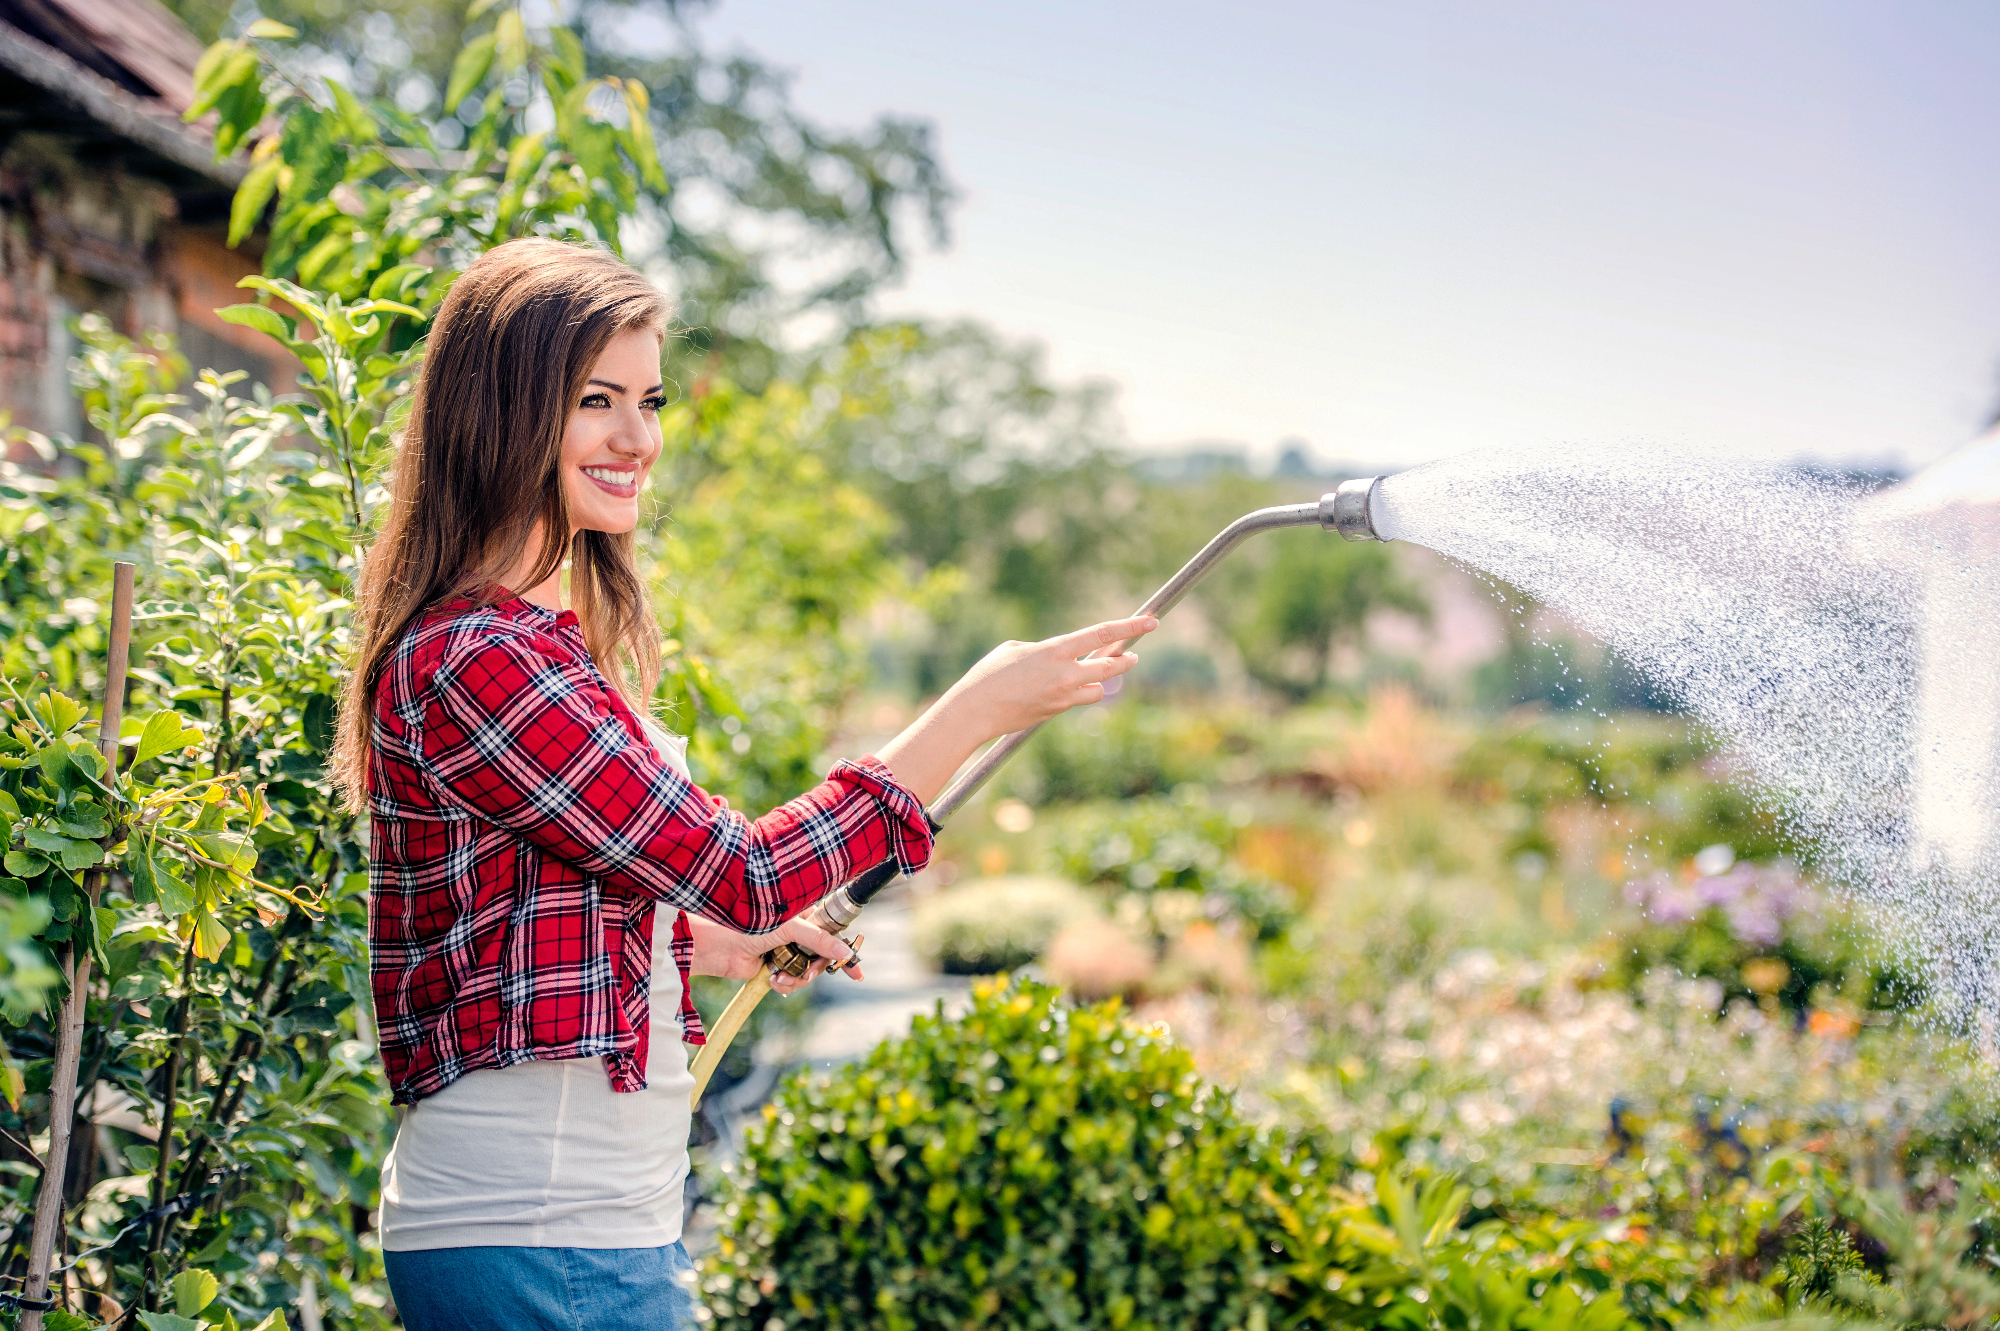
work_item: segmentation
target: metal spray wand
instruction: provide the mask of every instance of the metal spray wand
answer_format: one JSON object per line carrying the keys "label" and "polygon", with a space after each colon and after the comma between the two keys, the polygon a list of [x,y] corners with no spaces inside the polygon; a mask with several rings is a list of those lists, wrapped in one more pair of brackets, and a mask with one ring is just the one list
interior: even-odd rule
{"label": "metal spray wand", "polygon": [[[1353,541],[1388,539],[1378,533],[1371,510],[1381,476],[1347,481],[1315,503],[1278,506],[1253,511],[1227,526],[1133,614],[1164,617],[1218,561],[1247,537],[1267,530],[1316,524]],[[707,1084],[740,1029],[771,988],[772,973],[779,972],[802,978],[817,957],[790,942],[767,953],[759,973],[744,983],[716,1023],[691,1066],[695,1080],[693,1107],[698,1109]],[[926,811],[934,831],[987,782],[1038,730],[1040,725],[1001,737],[960,773]],[[853,923],[869,900],[900,875],[892,861],[883,863],[825,896],[807,912],[807,920],[836,935]],[[1121,651],[1124,641],[1099,650],[1109,654]]]}

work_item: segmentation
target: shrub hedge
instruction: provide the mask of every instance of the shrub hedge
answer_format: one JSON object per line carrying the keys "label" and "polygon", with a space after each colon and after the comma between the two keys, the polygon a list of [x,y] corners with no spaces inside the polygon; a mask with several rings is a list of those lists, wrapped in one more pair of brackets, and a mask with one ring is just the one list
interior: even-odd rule
{"label": "shrub hedge", "polygon": [[1572,1278],[1608,1256],[1582,1239],[1586,1226],[1463,1226],[1466,1192],[1452,1180],[1387,1165],[1347,1186],[1350,1161],[1315,1142],[1269,1134],[1243,1119],[1228,1094],[1201,1083],[1190,1058],[1161,1032],[1134,1027],[1117,1003],[1070,1009],[1049,986],[1001,979],[977,986],[971,1012],[961,1019],[920,1018],[908,1039],[884,1043],[859,1068],[788,1081],[752,1132],[725,1196],[718,1252],[703,1265],[702,1287],[714,1325],[736,1331],[812,1327],[928,1331],[932,1328],[1270,1329],[1329,1325],[1623,1331],[1631,1321],[1608,1281]]}

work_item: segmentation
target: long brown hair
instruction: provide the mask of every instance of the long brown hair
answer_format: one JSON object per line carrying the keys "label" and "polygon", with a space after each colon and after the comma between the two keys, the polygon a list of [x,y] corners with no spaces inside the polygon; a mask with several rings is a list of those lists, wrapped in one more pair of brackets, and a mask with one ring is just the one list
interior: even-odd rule
{"label": "long brown hair", "polygon": [[428,607],[457,596],[488,602],[522,559],[539,521],[542,533],[533,573],[517,592],[538,585],[570,560],[569,595],[590,652],[607,679],[642,713],[660,672],[660,633],[635,564],[632,535],[580,530],[572,540],[559,462],[567,423],[597,359],[615,335],[631,329],[665,330],[667,305],[659,289],[613,256],[584,246],[531,237],[502,244],[478,258],[451,287],[433,322],[408,421],[395,456],[390,503],[357,581],[355,615],[360,637],[343,703],[332,771],[355,812],[365,811],[371,722],[377,688],[399,637]]}

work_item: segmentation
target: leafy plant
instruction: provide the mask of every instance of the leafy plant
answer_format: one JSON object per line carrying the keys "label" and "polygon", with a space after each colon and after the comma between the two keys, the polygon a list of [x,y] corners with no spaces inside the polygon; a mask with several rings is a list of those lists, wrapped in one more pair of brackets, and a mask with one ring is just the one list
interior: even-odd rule
{"label": "leafy plant", "polygon": [[1823,1306],[1836,1297],[1844,1282],[1853,1277],[1872,1287],[1881,1283],[1868,1270],[1848,1233],[1824,1218],[1814,1218],[1794,1237],[1785,1256],[1781,1276],[1787,1307],[1795,1309],[1817,1303]]}
{"label": "leafy plant", "polygon": [[1196,919],[1232,916],[1243,920],[1260,940],[1275,939],[1296,916],[1289,889],[1246,870],[1228,855],[1242,829],[1228,812],[1214,808],[1199,790],[1189,789],[1173,796],[1082,807],[1056,824],[1049,841],[1049,862],[1063,877],[1102,888],[1112,899],[1116,912],[1168,941]]}
{"label": "leafy plant", "polygon": [[1739,863],[1717,873],[1686,872],[1678,877],[1662,871],[1626,884],[1625,898],[1642,912],[1641,922],[1610,939],[1613,981],[1637,992],[1646,973],[1660,968],[1717,982],[1719,1003],[1771,1001],[1802,1018],[1814,1005],[1840,1003],[1866,1010],[1901,1010],[1917,1006],[1923,997],[1920,983],[1881,956],[1881,949],[1860,932],[1859,922],[1829,909],[1788,864],[1763,867]]}
{"label": "leafy plant", "polygon": [[1227,1094],[1200,1085],[1184,1052],[1126,1020],[1117,1006],[1065,1009],[1049,987],[1000,981],[980,985],[964,1019],[920,1018],[910,1038],[886,1044],[837,1080],[793,1078],[751,1135],[727,1201],[719,1255],[704,1269],[703,1287],[719,1326],[763,1329],[771,1324],[882,1328],[1254,1325],[1270,1271],[1264,1236],[1274,1233],[1259,1184],[1283,1174],[1279,1146],[1239,1118]]}
{"label": "leafy plant", "polygon": [[1824,1225],[1801,1233],[1786,1263],[1787,1311],[1780,1319],[1738,1318],[1716,1324],[1738,1328],[1763,1327],[1823,1331],[1838,1327],[1864,1331],[1918,1331],[1922,1328],[1988,1328],[2000,1321],[2000,1281],[1976,1246],[1980,1227],[1993,1216],[1993,1198],[1977,1176],[1959,1178],[1943,1205],[1921,1206],[1902,1195],[1857,1193],[1847,1200],[1848,1215],[1886,1248],[1886,1272],[1879,1278],[1861,1263],[1844,1233]]}
{"label": "leafy plant", "polygon": [[1100,916],[1100,907],[1087,891],[1061,879],[1021,876],[967,881],[919,903],[914,915],[915,949],[947,974],[988,975],[1017,968],[1041,958],[1053,938],[1069,923]]}

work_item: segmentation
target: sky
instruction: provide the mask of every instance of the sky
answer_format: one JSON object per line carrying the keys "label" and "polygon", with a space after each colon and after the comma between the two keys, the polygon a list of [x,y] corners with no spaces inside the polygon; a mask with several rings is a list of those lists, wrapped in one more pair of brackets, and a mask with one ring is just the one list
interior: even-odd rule
{"label": "sky", "polygon": [[1476,447],[1552,443],[1719,448],[1754,456],[1921,466],[1975,436],[2000,405],[2000,5],[1990,0],[1648,0],[1398,0],[1394,3],[1094,3],[1084,0],[724,0],[698,23],[712,50],[747,49],[793,73],[795,100],[815,118],[856,126],[885,111],[931,118],[961,199],[948,249],[917,253],[883,313],[974,317],[1045,346],[1053,374],[1112,381],[1129,438],[1142,451],[1229,440],[1268,460],[1285,441],[1303,440],[1319,460],[1403,466]]}

